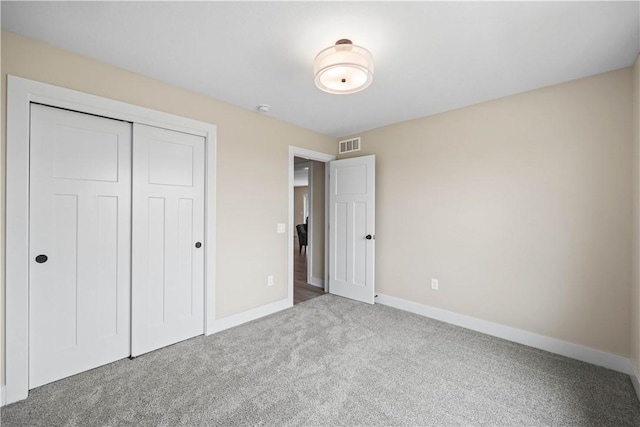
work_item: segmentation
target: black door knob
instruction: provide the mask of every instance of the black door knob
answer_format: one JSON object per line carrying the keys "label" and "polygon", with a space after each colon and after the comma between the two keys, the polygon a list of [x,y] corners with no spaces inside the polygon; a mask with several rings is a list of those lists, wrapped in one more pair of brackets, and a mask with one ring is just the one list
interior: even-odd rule
{"label": "black door knob", "polygon": [[368,240],[371,240],[372,239],[372,235],[369,234],[364,237]]}
{"label": "black door knob", "polygon": [[201,242],[196,242],[195,245],[196,248],[200,248],[202,246]]}
{"label": "black door knob", "polygon": [[43,263],[47,261],[48,259],[47,255],[41,254],[37,256],[36,255],[35,261],[38,263]]}

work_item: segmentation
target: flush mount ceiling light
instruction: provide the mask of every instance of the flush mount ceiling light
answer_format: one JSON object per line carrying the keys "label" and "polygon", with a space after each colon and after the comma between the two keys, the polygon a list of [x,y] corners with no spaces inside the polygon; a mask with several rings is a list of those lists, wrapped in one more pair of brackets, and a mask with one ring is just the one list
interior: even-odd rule
{"label": "flush mount ceiling light", "polygon": [[334,94],[349,94],[361,91],[368,87],[373,81],[373,56],[366,48],[352,44],[351,40],[342,39],[337,41],[335,45],[321,51],[314,60],[314,80],[317,87],[326,92]]}

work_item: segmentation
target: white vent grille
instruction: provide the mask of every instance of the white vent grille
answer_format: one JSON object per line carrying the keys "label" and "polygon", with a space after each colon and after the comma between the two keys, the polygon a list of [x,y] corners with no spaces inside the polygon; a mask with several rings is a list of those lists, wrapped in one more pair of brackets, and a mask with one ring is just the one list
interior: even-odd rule
{"label": "white vent grille", "polygon": [[350,139],[347,140],[339,141],[339,154],[341,154],[355,151],[359,151],[361,146],[361,139],[362,138],[359,137]]}

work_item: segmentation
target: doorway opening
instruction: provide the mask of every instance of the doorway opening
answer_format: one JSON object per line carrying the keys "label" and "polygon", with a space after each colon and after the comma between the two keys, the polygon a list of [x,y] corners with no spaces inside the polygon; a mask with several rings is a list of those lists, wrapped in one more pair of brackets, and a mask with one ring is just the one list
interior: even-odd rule
{"label": "doorway opening", "polygon": [[[324,235],[317,236],[318,225],[324,226],[324,163],[309,160],[294,156],[294,201],[293,206],[294,246],[294,305],[324,294]],[[317,264],[323,268],[313,268]],[[322,180],[317,179],[322,176]]]}
{"label": "doorway opening", "polygon": [[325,188],[327,179],[325,163],[335,159],[335,156],[290,146],[289,151],[289,267],[289,290],[288,294],[292,305],[300,303],[321,295],[328,291],[325,281],[327,269],[326,255],[327,249],[327,224],[328,220]]}

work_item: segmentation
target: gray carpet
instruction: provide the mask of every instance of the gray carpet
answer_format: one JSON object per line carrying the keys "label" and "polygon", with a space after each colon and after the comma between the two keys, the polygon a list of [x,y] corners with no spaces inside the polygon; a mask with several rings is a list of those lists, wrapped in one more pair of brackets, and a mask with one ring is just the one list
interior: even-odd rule
{"label": "gray carpet", "polygon": [[370,306],[333,296],[325,295],[262,319],[207,337],[199,337],[144,355],[132,361],[127,359],[32,390],[29,399],[1,408],[2,426],[33,426],[160,425],[164,426],[237,425],[474,425],[525,426],[551,425],[600,426],[640,426],[640,409],[629,376],[380,305]]}

